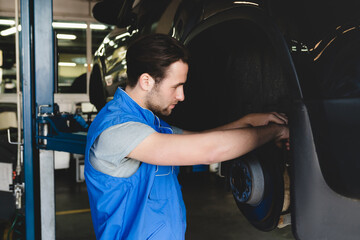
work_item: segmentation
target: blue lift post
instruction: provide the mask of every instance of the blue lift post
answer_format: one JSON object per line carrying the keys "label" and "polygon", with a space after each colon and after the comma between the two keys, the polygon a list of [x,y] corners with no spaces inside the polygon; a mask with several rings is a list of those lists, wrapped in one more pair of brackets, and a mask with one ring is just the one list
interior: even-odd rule
{"label": "blue lift post", "polygon": [[20,42],[21,50],[20,54],[22,82],[23,102],[23,127],[24,153],[24,165],[25,187],[25,213],[26,235],[26,239],[30,240],[35,239],[35,214],[34,191],[33,165],[34,149],[34,134],[33,107],[33,99],[32,95],[33,81],[32,71],[33,66],[32,55],[33,50],[31,41],[33,33],[32,32],[32,27],[31,18],[32,14],[30,11],[30,0],[21,0],[21,24],[22,28]]}
{"label": "blue lift post", "polygon": [[[24,146],[25,196],[26,239],[30,240],[35,239],[40,236],[40,225],[36,220],[35,215],[40,213],[36,211],[35,201],[38,197],[35,190],[37,182],[33,181],[38,177],[34,175],[34,164],[38,159],[39,154],[36,145],[35,135],[37,135],[38,127],[35,120],[39,110],[48,113],[53,113],[54,75],[54,44],[52,26],[52,0],[21,0],[21,23],[22,29],[20,41],[21,51],[21,65],[23,97],[23,124]],[[41,108],[39,106],[48,106]]]}

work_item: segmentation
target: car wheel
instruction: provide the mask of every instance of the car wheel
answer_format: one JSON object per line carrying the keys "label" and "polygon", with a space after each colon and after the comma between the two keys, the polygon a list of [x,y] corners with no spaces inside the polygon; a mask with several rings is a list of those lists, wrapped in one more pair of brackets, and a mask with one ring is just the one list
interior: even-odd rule
{"label": "car wheel", "polygon": [[229,169],[229,184],[236,203],[241,212],[248,220],[251,224],[260,230],[264,231],[268,231],[272,230],[278,226],[279,220],[283,209],[284,201],[284,182],[283,178],[285,166],[281,149],[277,149],[273,144],[268,144],[240,158],[233,161]]}

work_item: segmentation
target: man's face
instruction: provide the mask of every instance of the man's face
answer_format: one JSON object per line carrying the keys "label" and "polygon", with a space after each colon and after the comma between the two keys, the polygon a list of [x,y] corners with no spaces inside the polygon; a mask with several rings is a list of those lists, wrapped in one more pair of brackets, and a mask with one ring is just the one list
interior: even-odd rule
{"label": "man's face", "polygon": [[188,69],[188,65],[180,60],[170,65],[167,72],[165,77],[159,84],[155,84],[147,96],[146,103],[147,108],[152,111],[163,116],[167,116],[171,114],[172,110],[179,101],[183,101],[185,98],[183,88],[187,78]]}

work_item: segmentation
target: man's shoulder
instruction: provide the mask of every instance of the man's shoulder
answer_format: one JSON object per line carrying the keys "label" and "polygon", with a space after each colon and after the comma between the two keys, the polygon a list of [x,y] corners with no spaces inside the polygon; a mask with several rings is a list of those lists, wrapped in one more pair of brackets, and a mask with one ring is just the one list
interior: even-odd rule
{"label": "man's shoulder", "polygon": [[109,135],[117,135],[120,133],[129,132],[129,133],[133,132],[132,133],[144,131],[150,131],[154,132],[155,130],[146,124],[142,123],[143,122],[131,121],[127,121],[127,122],[116,124],[104,130],[101,134],[102,136]]}
{"label": "man's shoulder", "polygon": [[121,177],[129,176],[135,172],[139,165],[139,161],[127,158],[128,154],[149,135],[156,131],[149,126],[139,122],[127,122],[119,124],[113,125],[102,132],[95,141],[90,150],[90,162],[94,168],[101,172],[112,176]]}
{"label": "man's shoulder", "polygon": [[123,123],[114,125],[106,129],[101,133],[96,141],[95,147],[107,151],[113,149],[112,151],[116,152],[121,149],[123,150],[127,149],[131,149],[144,139],[151,134],[155,132],[155,130],[149,126],[143,123],[131,121]]}

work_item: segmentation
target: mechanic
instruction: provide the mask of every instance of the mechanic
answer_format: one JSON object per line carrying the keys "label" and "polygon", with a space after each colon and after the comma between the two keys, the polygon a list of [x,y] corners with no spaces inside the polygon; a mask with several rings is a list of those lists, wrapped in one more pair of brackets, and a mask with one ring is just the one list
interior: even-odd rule
{"label": "mechanic", "polygon": [[287,119],[285,115],[274,112],[268,113],[250,114],[236,121],[220,127],[200,133],[191,132],[168,125],[156,115],[169,116],[177,103],[184,100],[183,87],[187,79],[188,65],[188,53],[184,46],[175,39],[163,34],[152,34],[139,39],[129,46],[126,57],[128,81],[125,89],[118,88],[112,100],[100,111],[91,125],[88,134],[85,163],[85,175],[88,191],[93,223],[97,239],[185,239],[186,214],[180,186],[177,177],[179,166],[216,163],[236,158],[272,140],[288,139]]}

